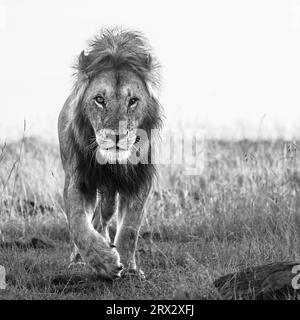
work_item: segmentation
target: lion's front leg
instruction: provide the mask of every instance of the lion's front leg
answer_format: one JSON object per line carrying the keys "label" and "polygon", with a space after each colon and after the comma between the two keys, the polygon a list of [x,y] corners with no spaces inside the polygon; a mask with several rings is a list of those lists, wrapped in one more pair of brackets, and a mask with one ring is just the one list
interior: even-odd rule
{"label": "lion's front leg", "polygon": [[94,204],[92,200],[87,198],[80,192],[75,183],[71,183],[68,189],[67,199],[67,203],[66,203],[68,214],[71,236],[85,262],[89,264],[94,269],[99,273],[110,278],[119,277],[122,270],[122,266],[120,263],[120,258],[116,249],[111,247],[104,237],[97,232],[92,225],[90,220],[88,217],[92,215]]}
{"label": "lion's front leg", "polygon": [[94,227],[109,243],[111,242],[109,234],[108,226],[110,221],[117,209],[117,195],[116,190],[105,190],[107,191],[102,191],[97,204],[92,221],[92,223]]}
{"label": "lion's front leg", "polygon": [[144,279],[144,274],[142,270],[137,267],[135,255],[139,233],[142,221],[145,202],[149,193],[149,189],[142,191],[138,198],[134,199],[129,199],[121,194],[120,200],[118,216],[117,223],[117,233],[115,239],[115,244],[121,257],[121,261],[124,265],[126,270],[130,272],[133,272]]}

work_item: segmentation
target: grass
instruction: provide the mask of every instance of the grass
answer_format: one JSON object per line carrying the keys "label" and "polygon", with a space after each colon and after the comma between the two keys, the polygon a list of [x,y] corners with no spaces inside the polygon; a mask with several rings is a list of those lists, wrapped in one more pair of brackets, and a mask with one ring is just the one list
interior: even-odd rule
{"label": "grass", "polygon": [[[38,138],[24,138],[20,141],[3,145],[0,151],[0,265],[5,266],[7,274],[7,290],[0,290],[0,299],[218,299],[222,299],[211,283],[218,277],[246,267],[278,261],[299,260],[300,246],[300,189],[299,143],[288,141],[207,141],[206,146],[204,169],[198,176],[188,176],[184,174],[184,166],[159,165],[158,179],[148,202],[140,239],[137,258],[147,276],[146,282],[131,278],[110,282],[98,278],[87,266],[68,271],[69,253],[69,239],[67,223],[63,213],[62,191],[63,175],[57,146],[50,145]],[[111,227],[112,236],[115,231],[114,220]],[[35,244],[32,239],[40,239]]]}

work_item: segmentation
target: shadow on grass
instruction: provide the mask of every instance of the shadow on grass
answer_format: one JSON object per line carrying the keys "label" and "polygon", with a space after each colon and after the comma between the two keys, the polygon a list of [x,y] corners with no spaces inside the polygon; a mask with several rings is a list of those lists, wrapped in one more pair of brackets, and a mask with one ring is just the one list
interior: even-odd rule
{"label": "shadow on grass", "polygon": [[[81,273],[83,274],[60,274],[56,276],[51,280],[50,285],[50,291],[55,292],[60,294],[64,294],[72,292],[73,293],[90,293],[96,290],[98,291],[104,289],[108,287],[112,287],[113,282],[95,274]],[[43,283],[38,284],[43,286]]]}
{"label": "shadow on grass", "polygon": [[0,242],[0,248],[5,249],[12,249],[17,248],[21,250],[36,249],[54,249],[54,245],[44,241],[44,240],[37,238],[33,238],[27,241],[18,241],[20,240],[12,241],[6,241]]}

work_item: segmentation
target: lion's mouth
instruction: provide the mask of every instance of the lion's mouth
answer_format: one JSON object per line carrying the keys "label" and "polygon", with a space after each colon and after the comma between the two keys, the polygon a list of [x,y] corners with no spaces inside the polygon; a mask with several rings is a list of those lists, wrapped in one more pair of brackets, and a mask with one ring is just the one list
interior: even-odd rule
{"label": "lion's mouth", "polygon": [[134,150],[138,151],[136,145],[141,141],[141,137],[132,133],[127,135],[121,139],[117,135],[115,139],[105,139],[103,138],[98,140],[98,152],[100,157],[105,161],[112,163],[126,161],[130,158],[131,154]]}
{"label": "lion's mouth", "polygon": [[111,151],[115,150],[116,151],[127,151],[132,147],[124,148],[117,145],[114,146],[106,148],[101,148],[108,151],[110,150]]}
{"label": "lion's mouth", "polygon": [[102,148],[100,147],[101,152],[107,154],[107,153],[116,154],[120,154],[128,152],[130,152],[131,148],[131,147],[124,149],[126,148],[122,148],[118,146],[112,146],[114,147],[106,148]]}
{"label": "lion's mouth", "polygon": [[140,136],[137,136],[135,139],[134,143],[132,145],[122,146],[118,144],[119,145],[115,145],[108,147],[103,146],[105,147],[102,147],[100,146],[101,149],[108,151],[114,152],[118,152],[131,151],[129,150],[133,147],[132,146],[140,142]]}

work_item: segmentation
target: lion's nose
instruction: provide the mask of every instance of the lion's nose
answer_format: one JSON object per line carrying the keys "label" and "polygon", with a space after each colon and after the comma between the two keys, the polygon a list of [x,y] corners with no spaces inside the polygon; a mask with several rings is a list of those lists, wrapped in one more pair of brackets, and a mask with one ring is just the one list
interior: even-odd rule
{"label": "lion's nose", "polygon": [[126,138],[126,137],[128,133],[128,131],[124,132],[126,133],[117,134],[113,133],[108,133],[106,134],[106,138],[116,142],[116,144],[121,140],[125,138]]}

